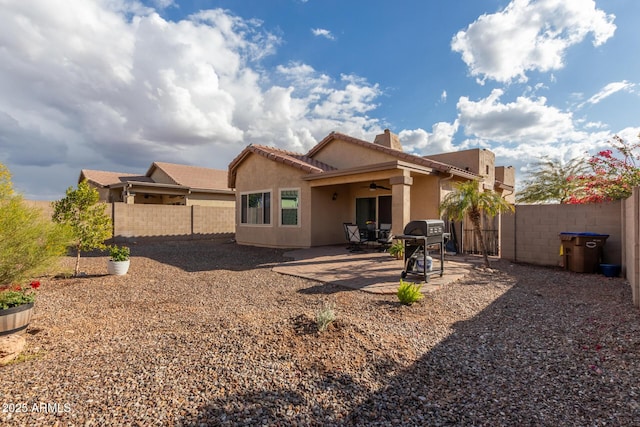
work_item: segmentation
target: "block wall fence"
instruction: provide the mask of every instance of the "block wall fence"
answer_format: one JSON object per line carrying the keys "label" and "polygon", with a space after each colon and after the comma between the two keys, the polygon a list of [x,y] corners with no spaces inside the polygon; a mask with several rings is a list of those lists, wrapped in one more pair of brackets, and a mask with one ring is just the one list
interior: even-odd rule
{"label": "block wall fence", "polygon": [[603,248],[603,263],[622,264],[622,244],[621,201],[608,203],[580,205],[555,204],[551,205],[517,205],[514,214],[506,214],[502,216],[501,240],[501,257],[516,262],[521,262],[549,266],[560,266],[560,242],[559,233],[564,232],[590,232],[609,235]]}
{"label": "block wall fence", "polygon": [[631,196],[622,203],[622,220],[624,236],[624,241],[622,246],[624,263],[623,270],[632,290],[633,302],[635,306],[640,307],[640,187],[635,187]]}
{"label": "block wall fence", "polygon": [[632,196],[624,200],[609,203],[585,205],[517,205],[515,213],[502,216],[501,243],[501,257],[514,261],[549,266],[558,266],[560,262],[559,249],[560,245],[559,232],[591,232],[610,235],[603,249],[603,262],[622,265],[622,274],[631,286],[634,306],[640,307],[640,186],[633,190]]}
{"label": "block wall fence", "polygon": [[[105,211],[113,220],[113,237],[116,242],[120,242],[135,239],[201,239],[219,236],[231,235],[235,233],[235,207],[201,206],[196,205],[190,206],[156,205],[150,204],[127,204],[118,202],[105,204]],[[30,205],[41,209],[44,215],[50,218],[53,212],[51,202],[41,201],[25,201]]]}

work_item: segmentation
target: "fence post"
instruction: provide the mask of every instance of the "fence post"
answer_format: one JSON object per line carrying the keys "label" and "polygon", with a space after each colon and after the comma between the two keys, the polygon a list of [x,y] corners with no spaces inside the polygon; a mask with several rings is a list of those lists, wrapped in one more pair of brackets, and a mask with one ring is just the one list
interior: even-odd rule
{"label": "fence post", "polygon": [[623,235],[629,236],[633,239],[631,243],[631,256],[627,259],[631,258],[633,277],[627,278],[632,286],[632,291],[633,303],[636,307],[640,307],[640,253],[640,187],[635,187],[632,192],[632,196],[627,201],[631,200],[632,206],[632,219],[631,224],[625,224],[632,227],[631,234],[625,231]]}

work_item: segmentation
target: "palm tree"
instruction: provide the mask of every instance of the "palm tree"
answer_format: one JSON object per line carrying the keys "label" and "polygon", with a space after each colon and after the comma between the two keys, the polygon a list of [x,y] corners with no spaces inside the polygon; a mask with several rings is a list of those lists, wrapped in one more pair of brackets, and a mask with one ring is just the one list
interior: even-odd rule
{"label": "palm tree", "polygon": [[580,157],[574,158],[565,163],[558,159],[553,159],[545,156],[536,162],[533,169],[530,173],[529,177],[524,183],[523,189],[516,194],[516,203],[542,203],[557,202],[562,204],[567,202],[572,195],[574,195],[581,190],[583,184],[579,177],[586,173],[588,163],[584,158]]}
{"label": "palm tree", "polygon": [[514,207],[497,193],[492,191],[480,191],[478,181],[467,181],[457,183],[453,192],[447,194],[441,203],[440,208],[440,214],[444,213],[450,221],[451,219],[462,221],[467,215],[470,219],[477,239],[479,240],[485,266],[489,267],[489,261],[487,253],[486,243],[480,225],[482,212],[491,218],[502,212],[514,211]]}

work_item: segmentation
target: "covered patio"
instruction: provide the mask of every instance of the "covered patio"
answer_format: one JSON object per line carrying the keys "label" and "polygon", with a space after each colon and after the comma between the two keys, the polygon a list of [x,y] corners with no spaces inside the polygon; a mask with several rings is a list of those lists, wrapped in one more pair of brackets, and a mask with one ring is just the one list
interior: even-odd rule
{"label": "covered patio", "polygon": [[[403,261],[395,259],[385,252],[367,251],[357,253],[349,252],[344,245],[329,245],[289,251],[283,255],[294,259],[276,266],[272,269],[279,273],[318,281],[327,284],[335,284],[348,288],[378,294],[395,294],[399,285],[400,275],[403,269]],[[422,288],[423,293],[431,292],[439,289],[448,284],[464,278],[475,265],[481,261],[479,257],[455,255],[445,255],[444,276],[434,275],[429,278],[429,282],[424,284]],[[404,280],[412,282],[420,282],[420,276],[409,276]],[[439,261],[434,257],[434,270],[440,268]]]}

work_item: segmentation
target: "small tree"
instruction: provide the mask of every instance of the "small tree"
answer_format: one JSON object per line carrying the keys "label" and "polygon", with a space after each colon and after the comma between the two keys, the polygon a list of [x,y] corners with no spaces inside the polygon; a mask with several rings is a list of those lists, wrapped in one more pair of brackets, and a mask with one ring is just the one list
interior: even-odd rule
{"label": "small tree", "polygon": [[640,185],[640,169],[636,164],[640,160],[640,156],[637,152],[640,148],[640,141],[632,145],[616,135],[609,143],[613,149],[602,150],[587,160],[592,172],[574,178],[576,182],[582,187],[582,191],[570,197],[568,203],[576,204],[593,203],[623,199],[630,196],[634,187]]}
{"label": "small tree", "polygon": [[440,206],[440,214],[444,213],[449,220],[453,219],[461,221],[467,216],[471,220],[476,237],[479,240],[485,266],[489,268],[489,262],[486,245],[481,227],[481,214],[484,212],[488,217],[493,217],[502,212],[513,211],[515,208],[497,193],[492,191],[487,192],[479,190],[479,186],[477,181],[464,181],[456,184],[454,191],[446,195]]}
{"label": "small tree", "polygon": [[69,225],[73,231],[76,255],[75,276],[79,275],[81,252],[106,248],[104,241],[112,236],[112,221],[105,211],[105,203],[99,203],[99,193],[84,180],[78,184],[77,190],[70,186],[66,191],[66,197],[53,203],[54,212],[52,219],[56,222]]}
{"label": "small tree", "polygon": [[554,202],[563,204],[568,202],[569,198],[582,188],[582,183],[575,178],[584,174],[587,170],[587,165],[584,158],[575,158],[565,163],[562,162],[558,159],[551,159],[548,157],[544,157],[535,163],[534,168],[529,177],[523,184],[523,189],[516,194],[516,203],[537,203]]}
{"label": "small tree", "polygon": [[0,285],[10,285],[38,274],[46,272],[60,256],[64,254],[71,237],[69,230],[64,226],[52,223],[38,209],[26,205],[20,195],[15,194],[11,181],[10,171],[0,162]]}

